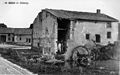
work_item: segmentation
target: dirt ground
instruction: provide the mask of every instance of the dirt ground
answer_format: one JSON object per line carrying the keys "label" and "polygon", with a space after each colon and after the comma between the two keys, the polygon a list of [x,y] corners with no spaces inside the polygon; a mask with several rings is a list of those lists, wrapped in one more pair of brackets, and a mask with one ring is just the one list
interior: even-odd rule
{"label": "dirt ground", "polygon": [[[21,66],[22,67],[27,69],[32,72],[36,74],[37,72],[38,74],[39,75],[119,75],[119,61],[117,60],[112,60],[102,61],[98,61],[92,64],[91,67],[84,70],[83,73],[76,72],[75,74],[75,72],[71,70],[67,72],[60,72],[62,71],[56,72],[56,71],[53,73],[48,73],[44,74],[46,73],[43,74],[39,71],[42,69],[43,71],[44,68],[39,69],[41,68],[40,67],[41,65],[44,66],[44,64],[33,64],[29,65],[31,64],[27,64],[24,62],[19,62],[11,60],[10,56],[9,58],[9,62],[10,61],[16,64]],[[55,69],[54,68],[52,69],[53,68],[49,68],[45,70],[48,71]],[[4,57],[7,59],[8,59],[8,57]],[[65,68],[60,68],[63,69]],[[62,65],[61,67],[63,67]]]}
{"label": "dirt ground", "polygon": [[[119,75],[119,65],[120,61],[116,60],[109,60],[105,61],[97,61],[94,65],[95,69],[97,70],[98,68],[98,72],[100,69],[100,74],[103,75]],[[104,74],[101,74],[102,73]]]}
{"label": "dirt ground", "polygon": [[[33,64],[35,65],[28,64],[24,64],[27,62],[22,62],[16,61],[12,58],[10,57],[12,56],[6,55],[2,55],[3,57],[14,63],[23,67],[23,68],[27,68],[28,70],[32,72],[36,71],[39,75],[119,75],[119,65],[120,61],[116,60],[112,60],[102,61],[98,61],[94,62],[91,66],[83,71],[83,73],[77,72],[73,72],[74,69],[69,71],[70,72],[56,72],[49,74],[51,73],[41,74],[43,73],[39,72],[40,70],[39,66],[44,64]],[[22,48],[24,51],[24,48],[28,48],[28,46],[24,47],[25,46],[17,46],[4,44],[0,44],[0,48],[9,48],[13,49],[16,48],[16,49],[18,48]],[[45,69],[48,70],[53,70],[51,69]],[[62,67],[64,66],[60,66]],[[60,68],[62,69],[64,68]]]}
{"label": "dirt ground", "polygon": [[119,75],[119,61],[115,60],[108,60],[106,61],[98,61],[94,63],[93,62],[93,66],[92,64],[91,67],[84,70],[83,73],[77,72],[71,72],[69,71],[70,72],[65,72],[61,73],[63,72],[49,74],[43,74],[39,73],[39,75]]}

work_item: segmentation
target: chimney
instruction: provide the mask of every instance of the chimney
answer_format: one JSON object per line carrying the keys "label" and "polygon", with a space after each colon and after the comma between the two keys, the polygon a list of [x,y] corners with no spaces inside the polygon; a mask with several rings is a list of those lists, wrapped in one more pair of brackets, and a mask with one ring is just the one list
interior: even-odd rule
{"label": "chimney", "polygon": [[98,9],[97,9],[96,13],[99,14],[100,14],[100,11],[102,10]]}

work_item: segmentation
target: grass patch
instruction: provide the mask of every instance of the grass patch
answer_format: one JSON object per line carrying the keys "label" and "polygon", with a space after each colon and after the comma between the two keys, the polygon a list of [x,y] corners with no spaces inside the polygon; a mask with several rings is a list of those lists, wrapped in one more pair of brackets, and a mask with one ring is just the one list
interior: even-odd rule
{"label": "grass patch", "polygon": [[[97,61],[93,63],[93,66],[92,64],[89,68],[85,68],[83,71],[83,73],[80,72],[79,68],[72,68],[68,69],[65,71],[62,70],[66,69],[63,65],[61,66],[51,64],[47,64],[43,62],[28,62],[24,61],[21,59],[22,57],[20,59],[17,57],[12,55],[11,52],[11,51],[15,52],[13,50],[7,49],[0,49],[0,52],[2,56],[3,57],[8,60],[24,68],[25,68],[34,73],[38,73],[39,75],[43,75],[41,74],[46,75],[46,74],[49,75],[67,75],[65,74],[70,75],[120,75],[118,74],[119,70],[119,61],[113,60],[101,61]],[[29,56],[36,55],[41,55],[36,51],[32,51],[34,50],[25,49],[27,50],[17,50],[18,52],[23,54],[23,58],[24,57],[28,58]],[[62,56],[58,57],[56,55],[56,58],[63,59],[63,57]],[[101,69],[98,67],[105,67],[105,69]]]}

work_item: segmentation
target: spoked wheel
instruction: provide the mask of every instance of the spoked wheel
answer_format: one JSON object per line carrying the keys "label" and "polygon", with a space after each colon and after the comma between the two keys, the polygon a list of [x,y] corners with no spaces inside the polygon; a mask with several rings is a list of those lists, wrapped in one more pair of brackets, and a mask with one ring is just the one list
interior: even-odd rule
{"label": "spoked wheel", "polygon": [[[84,47],[83,46],[79,46],[75,48],[74,48],[72,52],[72,53],[73,66],[76,66],[80,64],[81,62],[81,61],[85,60],[83,59],[86,58],[86,55],[89,55],[89,51]],[[82,62],[83,63],[85,62]]]}
{"label": "spoked wheel", "polygon": [[75,60],[78,58],[78,54],[81,55],[88,55],[89,53],[89,52],[85,47],[79,46],[75,48],[74,48],[72,52],[72,59]]}

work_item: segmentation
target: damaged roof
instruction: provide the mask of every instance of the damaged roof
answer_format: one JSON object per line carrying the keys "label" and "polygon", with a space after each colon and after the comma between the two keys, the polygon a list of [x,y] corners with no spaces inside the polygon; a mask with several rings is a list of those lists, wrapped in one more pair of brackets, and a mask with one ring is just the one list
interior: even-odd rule
{"label": "damaged roof", "polygon": [[43,11],[46,11],[59,18],[72,19],[72,20],[76,19],[83,20],[89,20],[102,21],[107,21],[114,22],[118,22],[118,20],[114,18],[107,15],[101,13],[97,13],[85,12],[72,11],[64,10],[48,9],[43,9]]}
{"label": "damaged roof", "polygon": [[32,34],[32,29],[24,28],[0,28],[0,33],[4,33],[2,34],[6,33],[4,34],[8,33],[12,33],[18,35],[31,34]]}

